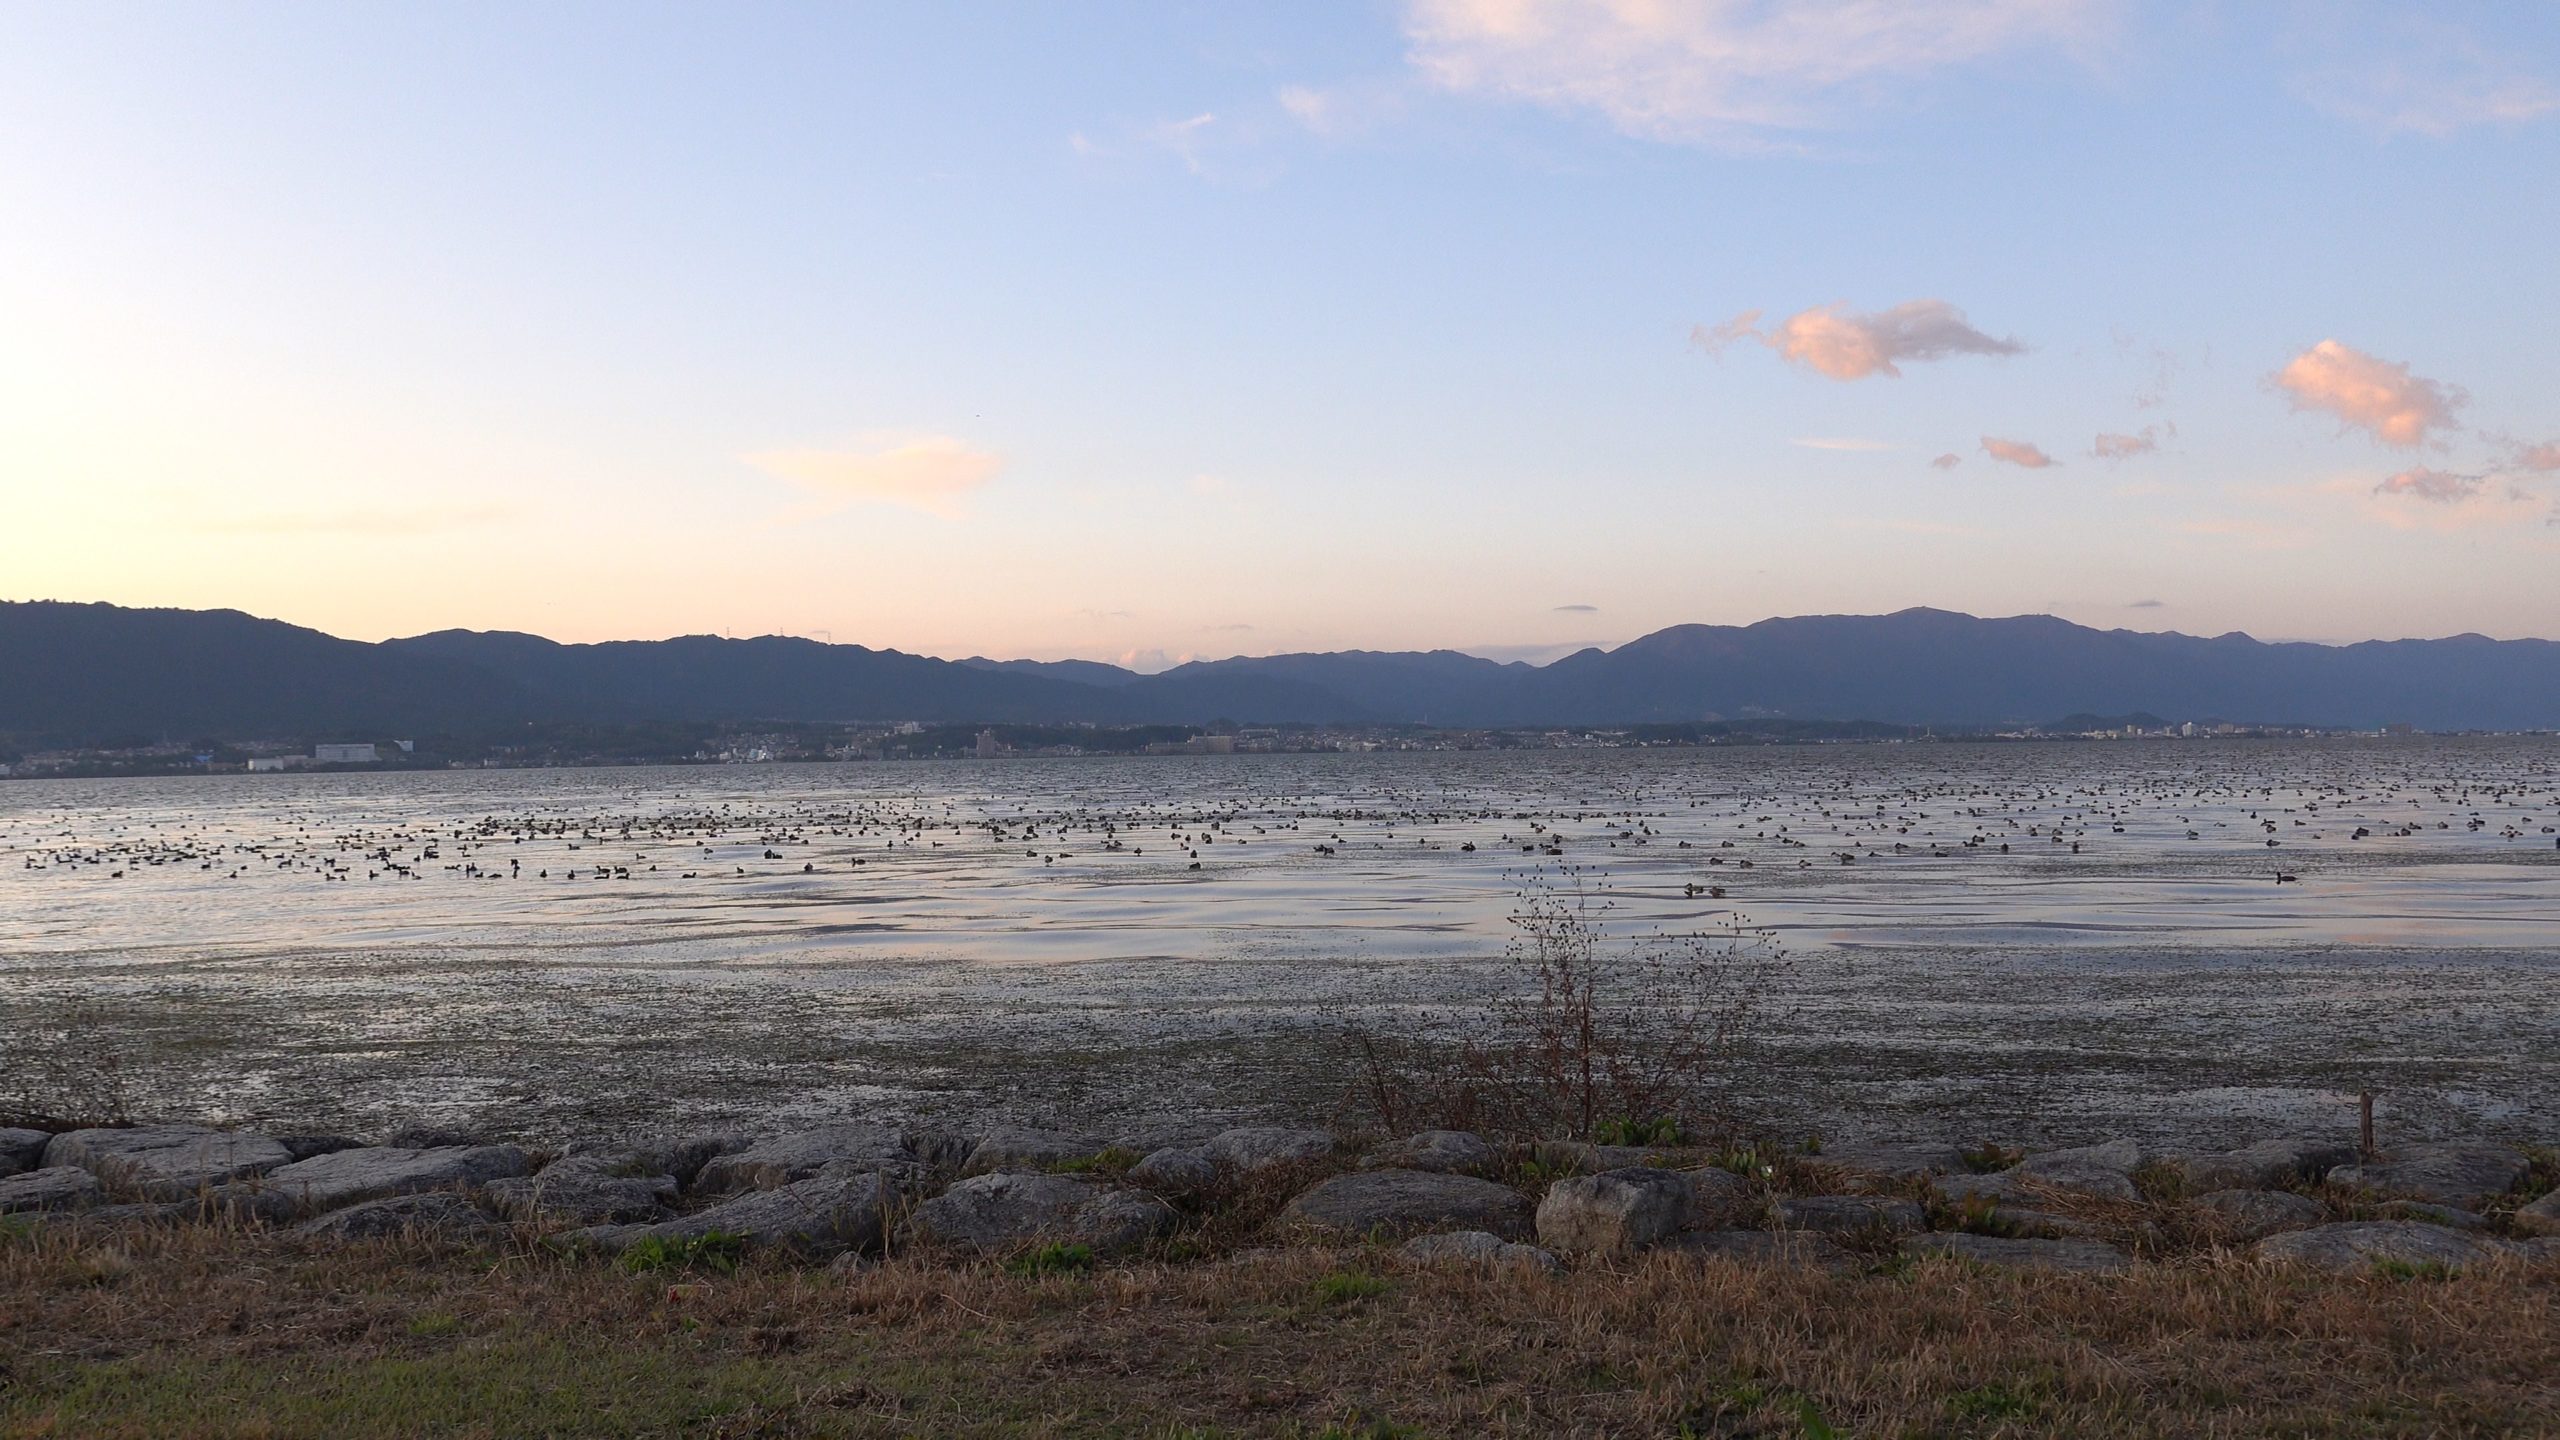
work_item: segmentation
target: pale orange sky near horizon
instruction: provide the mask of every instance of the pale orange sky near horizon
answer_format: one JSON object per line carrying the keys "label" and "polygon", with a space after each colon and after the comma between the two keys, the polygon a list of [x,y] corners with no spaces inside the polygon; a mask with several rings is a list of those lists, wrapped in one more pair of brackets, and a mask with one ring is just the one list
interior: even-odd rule
{"label": "pale orange sky near horizon", "polygon": [[237,609],[364,640],[459,626],[589,640],[781,632],[937,655],[1168,661],[1295,650],[1448,648],[1537,659],[1678,624],[1915,607],[2284,640],[2560,634],[2560,278],[2548,262],[2560,173],[2560,10],[2371,0],[2210,16],[2149,0],[1911,0],[1903,8],[1411,0],[1380,6],[979,13],[878,6],[779,7],[751,18],[559,7],[402,12],[247,4],[96,11],[0,1],[0,136],[0,259],[0,596]]}

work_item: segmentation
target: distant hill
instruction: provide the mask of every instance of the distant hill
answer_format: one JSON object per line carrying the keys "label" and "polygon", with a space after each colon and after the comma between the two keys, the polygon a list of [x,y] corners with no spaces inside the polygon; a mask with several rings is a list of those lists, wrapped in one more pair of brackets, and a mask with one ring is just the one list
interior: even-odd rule
{"label": "distant hill", "polygon": [[2147,716],[2366,727],[2402,722],[2430,729],[2560,728],[2560,643],[2471,636],[2333,646],[2087,628],[2043,615],[1985,619],[1937,610],[1774,619],[1743,627],[1683,625],[1537,667],[1448,652],[1340,652],[1200,661],[1150,676],[1094,662],[956,661],[778,636],[563,644],[527,634],[451,630],[370,645],[236,612],[0,602],[0,730],[24,743],[95,744],[127,738],[484,732],[545,721],[1005,722],[1026,724],[1407,723],[1464,726],[1684,724],[1771,720],[1849,720],[1976,727],[2030,724],[2057,716]]}

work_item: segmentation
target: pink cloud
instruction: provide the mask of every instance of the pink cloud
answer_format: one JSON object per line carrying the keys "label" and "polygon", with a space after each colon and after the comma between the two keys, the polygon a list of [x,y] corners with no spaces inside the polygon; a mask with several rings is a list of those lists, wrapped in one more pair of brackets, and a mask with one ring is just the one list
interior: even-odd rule
{"label": "pink cloud", "polygon": [[2520,447],[2511,461],[2516,468],[2538,473],[2560,472],[2560,440],[2535,445]]}
{"label": "pink cloud", "polygon": [[1951,470],[1962,464],[1962,457],[1955,453],[1949,452],[1937,456],[1929,462],[1932,467],[1942,470]]}
{"label": "pink cloud", "polygon": [[2296,357],[2272,377],[2272,383],[2287,393],[2295,409],[2326,411],[2348,425],[2366,429],[2384,443],[2404,448],[2422,445],[2435,430],[2456,428],[2452,412],[2468,400],[2461,388],[2414,375],[2407,364],[2384,361],[2327,338]]}
{"label": "pink cloud", "polygon": [[2457,504],[2479,495],[2485,477],[2445,472],[2425,467],[2416,467],[2388,477],[2377,485],[2374,492],[2379,495],[2403,496],[2440,504]]}
{"label": "pink cloud", "polygon": [[1763,332],[1759,327],[1760,311],[1747,311],[1715,327],[1693,327],[1691,341],[1714,353],[1741,339],[1755,339],[1777,351],[1788,362],[1803,365],[1833,379],[1847,381],[1878,375],[1899,378],[1902,363],[1938,360],[1960,354],[2009,355],[2025,349],[2018,341],[1991,336],[1971,326],[1960,309],[1942,300],[1922,298],[1873,314],[1850,313],[1843,302],[1803,310]]}
{"label": "pink cloud", "polygon": [[2059,463],[2033,443],[1986,436],[1981,437],[1980,446],[1994,461],[2026,468],[2039,469],[2052,467]]}
{"label": "pink cloud", "polygon": [[2100,433],[2095,438],[2092,454],[2098,458],[2108,460],[2121,460],[2156,451],[2158,447],[2155,427],[2146,427],[2137,434]]}

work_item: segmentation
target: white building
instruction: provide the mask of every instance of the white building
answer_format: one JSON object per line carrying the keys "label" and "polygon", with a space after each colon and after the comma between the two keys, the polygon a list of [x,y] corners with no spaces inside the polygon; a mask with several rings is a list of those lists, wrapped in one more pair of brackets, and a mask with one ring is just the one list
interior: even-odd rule
{"label": "white building", "polygon": [[312,759],[314,763],[376,763],[380,760],[374,743],[315,744]]}

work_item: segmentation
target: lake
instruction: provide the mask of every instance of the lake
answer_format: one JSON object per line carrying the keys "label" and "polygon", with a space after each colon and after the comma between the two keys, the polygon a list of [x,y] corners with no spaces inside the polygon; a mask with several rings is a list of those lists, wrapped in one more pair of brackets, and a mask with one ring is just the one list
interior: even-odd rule
{"label": "lake", "polygon": [[1796,959],[1748,1099],[1775,1120],[1834,1131],[2049,1137],[2351,1124],[2357,1088],[2379,1087],[2389,1123],[2411,1130],[2549,1134],[2560,1096],[2560,740],[2402,737],[994,760],[977,762],[255,776],[0,784],[0,1092],[121,1094],[142,1111],[366,1130],[417,1120],[542,1137],[609,1124],[686,1124],[898,1110],[1039,1119],[1331,1113],[1346,1079],[1335,1033],[1348,1018],[1392,1028],[1412,1008],[1476,1005],[1518,978],[1503,957],[1521,884],[1570,865],[1623,936],[1747,925],[1772,932]]}

